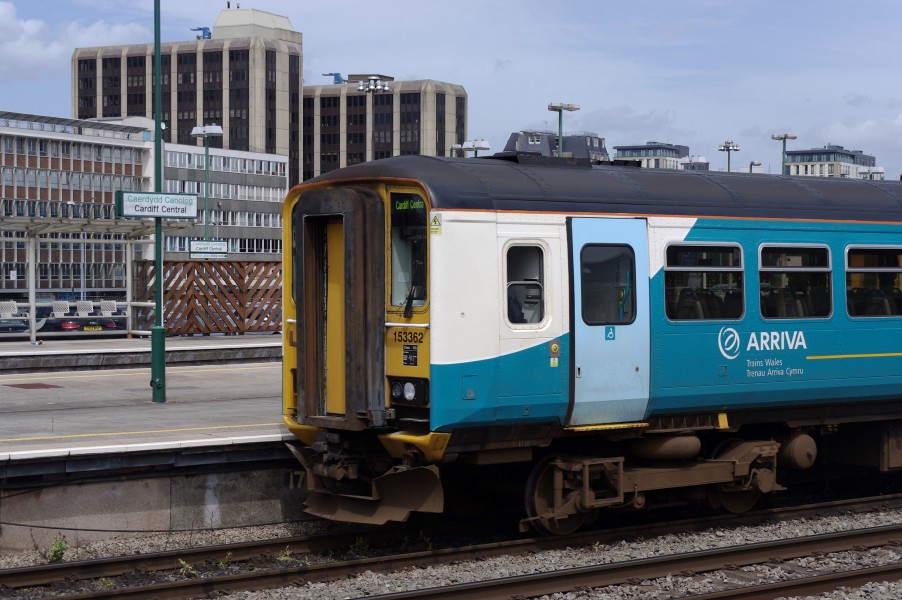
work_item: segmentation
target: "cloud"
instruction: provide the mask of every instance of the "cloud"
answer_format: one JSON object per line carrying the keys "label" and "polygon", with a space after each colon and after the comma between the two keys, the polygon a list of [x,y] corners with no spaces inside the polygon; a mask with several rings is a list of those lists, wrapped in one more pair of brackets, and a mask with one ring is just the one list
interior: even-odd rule
{"label": "cloud", "polygon": [[113,24],[101,20],[85,25],[78,21],[72,22],[60,29],[54,29],[45,22],[37,19],[23,19],[18,16],[15,5],[11,2],[0,2],[0,54],[4,57],[0,64],[0,78],[22,82],[44,81],[64,77],[68,73],[73,50],[77,47],[85,47],[146,42],[152,35],[148,28],[133,23]]}

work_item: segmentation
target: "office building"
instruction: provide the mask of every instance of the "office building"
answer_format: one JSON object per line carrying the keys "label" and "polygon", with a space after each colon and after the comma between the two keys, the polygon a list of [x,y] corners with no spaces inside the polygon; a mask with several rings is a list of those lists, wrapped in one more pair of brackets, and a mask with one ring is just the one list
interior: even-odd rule
{"label": "office building", "polygon": [[319,85],[305,85],[303,89],[303,107],[302,176],[304,180],[335,169],[375,159],[410,154],[450,156],[452,145],[463,143],[467,134],[467,95],[463,86],[431,80],[397,81],[390,76],[371,74],[352,74],[346,79],[331,73],[339,83]]}
{"label": "office building", "polygon": [[[687,146],[650,141],[644,145],[620,146],[614,147],[616,154],[614,158],[635,160],[644,168],[681,169],[689,155],[689,150]],[[697,166],[693,164],[694,170],[699,170]]]}
{"label": "office building", "polygon": [[[211,147],[248,152],[284,155],[288,157],[288,180],[291,185],[300,182],[302,54],[302,35],[293,29],[289,18],[254,9],[228,8],[222,11],[211,28],[201,27],[196,40],[161,43],[161,118],[167,126],[163,136],[166,142],[184,145],[202,145],[201,141],[191,138],[191,131],[196,125],[221,124],[224,136],[210,141]],[[151,118],[155,115],[153,81],[154,45],[151,39],[148,43],[75,49],[71,62],[72,96],[72,115],[79,119],[137,116]]]}
{"label": "office building", "polygon": [[786,151],[786,167],[789,175],[832,177],[841,177],[862,179],[883,180],[885,176],[884,167],[877,167],[875,157],[864,153],[860,150],[847,150],[842,146],[829,144],[821,148]]}

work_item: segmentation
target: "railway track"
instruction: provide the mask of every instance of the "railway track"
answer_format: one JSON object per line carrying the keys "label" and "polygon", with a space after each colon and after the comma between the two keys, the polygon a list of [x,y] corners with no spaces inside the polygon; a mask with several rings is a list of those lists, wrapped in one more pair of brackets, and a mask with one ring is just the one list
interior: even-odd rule
{"label": "railway track", "polygon": [[[834,553],[852,549],[896,545],[902,542],[902,525],[890,526],[710,550],[639,560],[554,571],[480,582],[374,596],[386,600],[419,599],[425,598],[445,600],[502,600],[514,597],[531,597],[580,589],[620,585],[632,580],[651,580],[677,573],[701,573],[720,570],[729,564],[731,569],[749,565],[778,562],[819,553]],[[718,592],[686,597],[702,599],[727,598],[760,599],[771,598],[788,593],[799,594],[817,593],[835,589],[841,585],[859,586],[868,582],[902,578],[902,563],[890,565],[755,586],[731,587]]]}
{"label": "railway track", "polygon": [[[522,538],[458,547],[435,548],[339,561],[364,539],[366,548],[396,545],[411,539],[434,539],[460,532],[461,524],[444,524],[417,529],[406,527],[355,530],[344,533],[198,548],[74,563],[54,564],[0,571],[0,583],[6,590],[33,591],[52,589],[56,598],[96,598],[110,595],[109,586],[115,586],[117,596],[131,598],[200,597],[215,592],[232,592],[316,581],[329,581],[366,571],[387,571],[510,554],[514,555],[564,547],[614,542],[639,536],[648,537],[705,529],[715,526],[747,525],[813,516],[902,507],[902,494],[759,511],[742,516],[722,515],[680,520],[659,525],[644,524],[553,538]],[[387,598],[440,597],[494,598],[522,594],[537,595],[544,585],[562,592],[562,579],[583,587],[611,585],[608,581],[655,577],[654,573],[701,572],[729,563],[744,564],[786,556],[867,546],[902,540],[902,527],[885,527],[854,540],[841,533],[793,544],[785,541],[767,545],[737,547],[727,560],[724,548],[714,551],[613,564],[607,566],[536,575],[536,580],[489,582],[405,593]],[[303,557],[316,554],[328,556],[318,564],[284,564],[275,557]],[[249,560],[250,567],[239,573],[222,573],[222,564],[236,564]],[[98,581],[105,582],[104,589],[90,589]],[[601,583],[590,583],[598,570]]]}

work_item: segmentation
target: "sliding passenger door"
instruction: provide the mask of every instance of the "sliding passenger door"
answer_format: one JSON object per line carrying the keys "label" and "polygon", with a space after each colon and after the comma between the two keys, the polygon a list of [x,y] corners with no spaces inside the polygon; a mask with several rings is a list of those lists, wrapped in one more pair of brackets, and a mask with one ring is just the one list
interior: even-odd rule
{"label": "sliding passenger door", "polygon": [[644,219],[573,218],[569,221],[570,255],[572,270],[572,362],[573,392],[568,413],[568,427],[637,421],[644,418],[649,398],[650,362],[649,289],[647,227]]}

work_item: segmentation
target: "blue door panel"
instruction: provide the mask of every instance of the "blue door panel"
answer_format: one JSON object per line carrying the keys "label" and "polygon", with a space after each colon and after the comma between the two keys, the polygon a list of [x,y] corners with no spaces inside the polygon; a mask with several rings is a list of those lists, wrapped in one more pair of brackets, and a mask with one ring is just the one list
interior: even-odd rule
{"label": "blue door panel", "polygon": [[[573,371],[574,390],[568,426],[576,426],[636,421],[644,418],[648,406],[650,371],[647,225],[643,219],[574,218],[571,222],[571,252],[573,263]],[[609,287],[597,289],[589,288],[592,265],[581,264],[582,252],[593,246],[629,246],[634,257],[631,268],[626,270],[618,268],[614,290]],[[613,298],[602,303],[610,308],[595,316],[591,315],[593,308],[588,302],[584,313],[583,298],[584,292],[588,301],[594,298],[593,294],[607,294]],[[632,322],[624,323],[623,301],[630,301],[628,294],[635,294],[635,313]]]}

